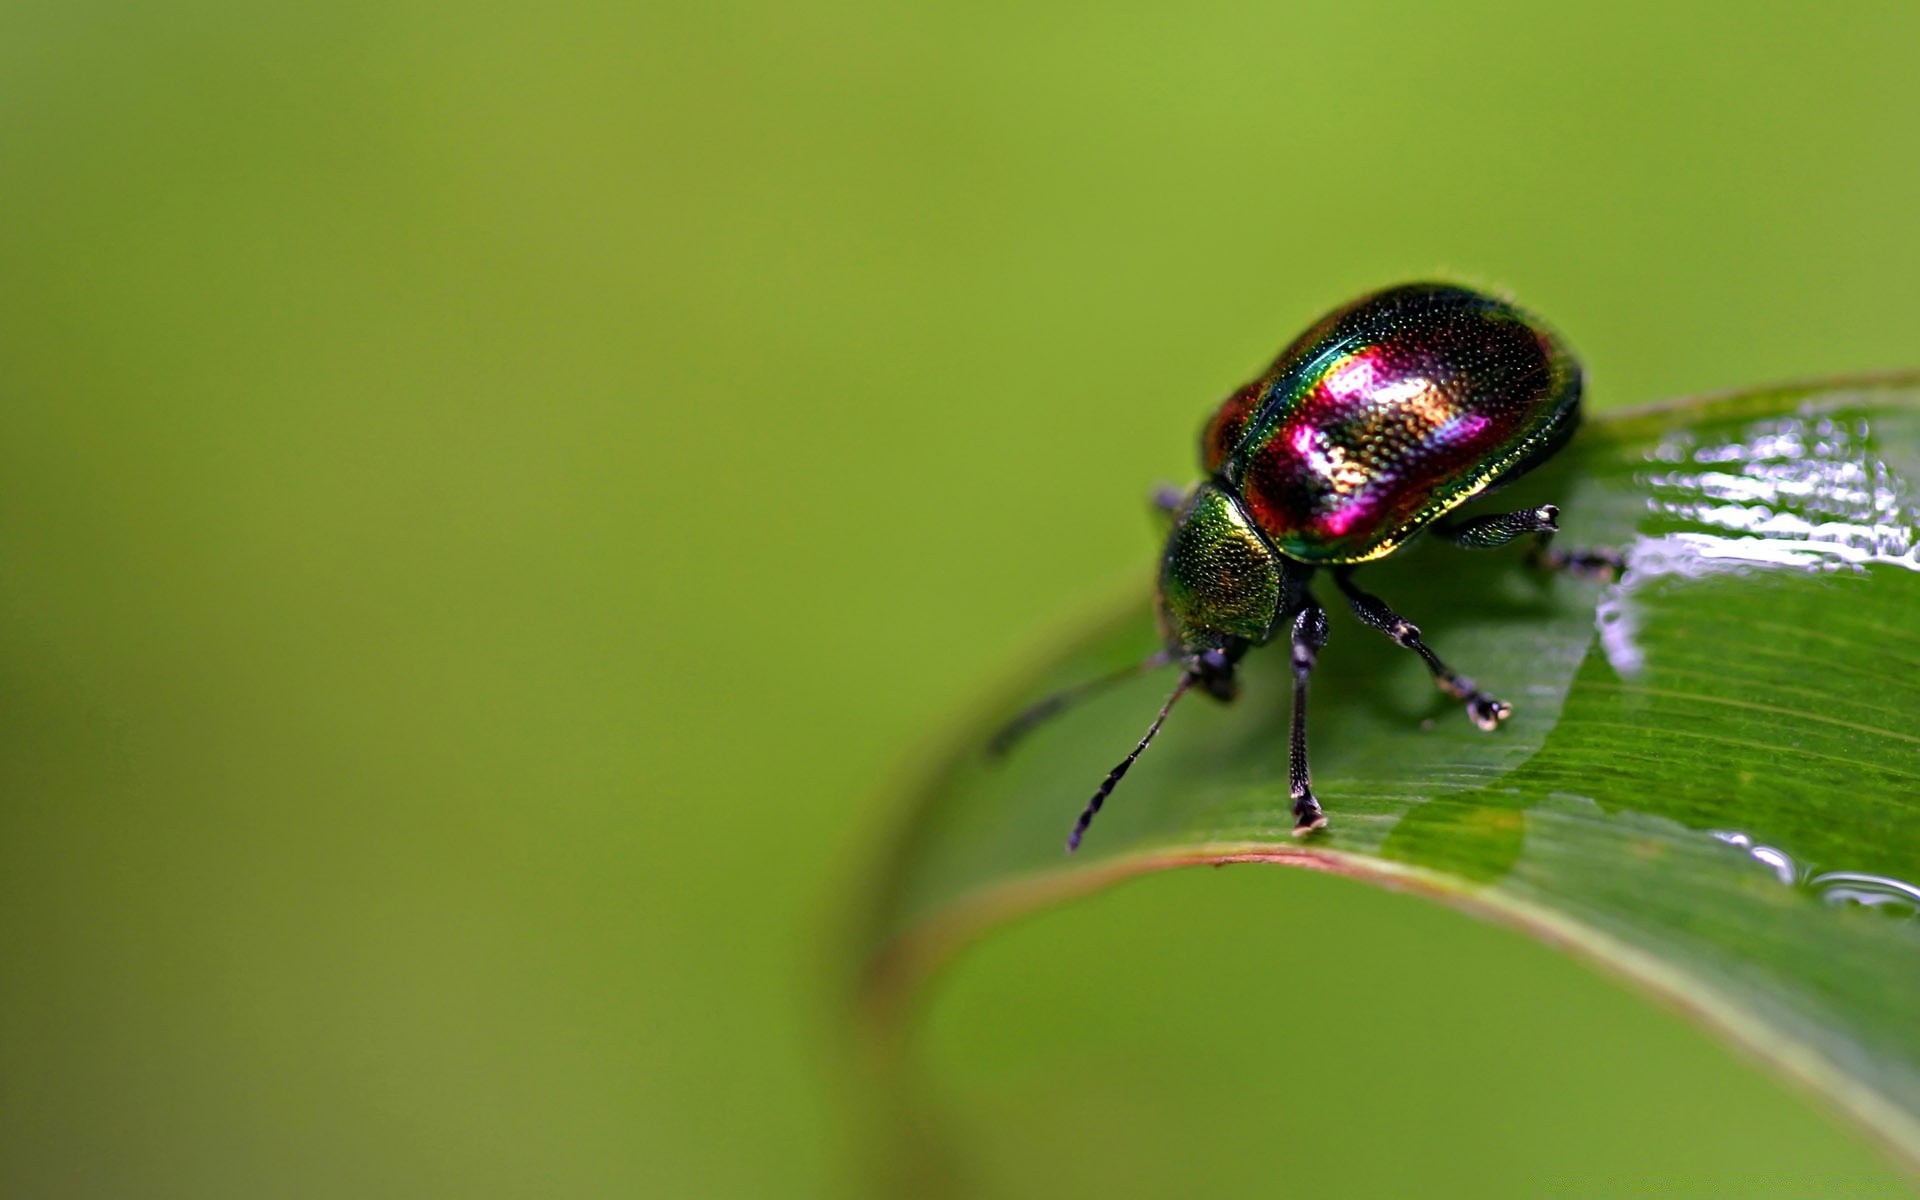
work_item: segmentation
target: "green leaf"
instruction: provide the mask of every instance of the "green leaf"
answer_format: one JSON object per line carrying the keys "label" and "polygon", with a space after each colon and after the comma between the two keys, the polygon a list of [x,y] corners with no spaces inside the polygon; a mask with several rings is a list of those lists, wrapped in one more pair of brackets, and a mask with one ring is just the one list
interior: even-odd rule
{"label": "green leaf", "polygon": [[1911,1167],[1920,1168],[1920,841],[1920,376],[1796,386],[1676,404],[1596,420],[1550,465],[1476,508],[1492,511],[1548,501],[1561,505],[1562,543],[1623,547],[1631,570],[1615,585],[1530,574],[1513,554],[1420,544],[1366,571],[1368,586],[1421,626],[1440,656],[1516,706],[1502,730],[1483,734],[1432,685],[1417,658],[1338,612],[1312,684],[1309,727],[1314,785],[1332,824],[1310,840],[1293,839],[1285,774],[1290,677],[1284,648],[1250,653],[1241,698],[1229,707],[1190,698],[1119,788],[1075,857],[1061,849],[1071,822],[1106,771],[1138,739],[1173,680],[1166,671],[1119,686],[1035,731],[1003,761],[982,752],[996,724],[1035,696],[1137,660],[1156,647],[1144,586],[984,718],[916,798],[873,910],[864,987],[872,1017],[884,1027],[933,966],[995,922],[1144,870],[1250,860],[1333,871],[1420,893],[1513,925],[1599,964],[1697,1017],[1848,1113]]}

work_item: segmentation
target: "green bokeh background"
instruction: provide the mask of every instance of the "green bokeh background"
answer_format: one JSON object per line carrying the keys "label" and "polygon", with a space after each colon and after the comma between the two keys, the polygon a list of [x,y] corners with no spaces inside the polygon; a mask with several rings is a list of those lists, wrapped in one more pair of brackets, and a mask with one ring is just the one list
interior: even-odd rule
{"label": "green bokeh background", "polygon": [[[0,9],[0,1193],[9,1196],[813,1196],[859,1185],[830,1038],[843,917],[890,824],[889,795],[958,712],[1153,552],[1143,490],[1186,476],[1202,413],[1317,312],[1375,285],[1436,272],[1508,288],[1563,329],[1588,360],[1595,407],[1774,379],[1920,363],[1920,14],[1911,5],[527,4],[130,5],[81,1]],[[1253,869],[1162,876],[1026,923],[961,960],[931,1007],[922,1044],[955,1125],[962,1181],[984,1195],[1608,1193],[1656,1173],[1687,1194],[1906,1194],[1874,1152],[1704,1035],[1519,936],[1345,881]]]}

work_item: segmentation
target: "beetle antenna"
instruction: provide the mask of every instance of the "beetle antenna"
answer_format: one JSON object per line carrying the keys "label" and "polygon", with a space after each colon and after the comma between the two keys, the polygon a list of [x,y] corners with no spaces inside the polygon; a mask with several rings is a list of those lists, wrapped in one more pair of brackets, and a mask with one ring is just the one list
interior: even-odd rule
{"label": "beetle antenna", "polygon": [[1198,678],[1191,670],[1183,673],[1146,733],[1133,750],[1110,771],[1079,817],[1066,843],[1067,852],[1076,852],[1083,836],[1109,795],[1139,757],[1148,747],[1158,732],[1173,706]]}
{"label": "beetle antenna", "polygon": [[1170,653],[1164,649],[1139,662],[1059,691],[1035,703],[1001,727],[988,744],[987,753],[994,757],[1004,756],[1023,738],[1036,727],[1083,700],[1113,685],[1167,665],[1171,660]]}

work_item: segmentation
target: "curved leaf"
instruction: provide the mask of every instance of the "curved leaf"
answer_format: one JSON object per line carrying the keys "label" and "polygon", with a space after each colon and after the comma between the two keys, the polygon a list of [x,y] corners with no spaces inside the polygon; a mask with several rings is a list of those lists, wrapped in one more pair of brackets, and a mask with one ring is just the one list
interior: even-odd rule
{"label": "curved leaf", "polygon": [[[1558,460],[1479,508],[1559,503],[1565,542],[1623,547],[1631,570],[1615,585],[1531,576],[1512,555],[1420,544],[1367,571],[1368,585],[1422,627],[1441,656],[1517,707],[1504,729],[1485,735],[1432,686],[1415,657],[1338,612],[1311,688],[1310,739],[1315,786],[1332,824],[1307,842],[1293,839],[1286,784],[1287,654],[1271,647],[1249,655],[1242,698],[1226,708],[1190,700],[1117,792],[1076,857],[1062,853],[1062,838],[1096,782],[1138,737],[1172,680],[1165,672],[1120,686],[1036,731],[1004,761],[983,754],[993,721],[974,731],[917,800],[873,916],[866,998],[887,1011],[958,943],[1004,917],[1133,873],[1187,864],[1259,860],[1336,871],[1432,895],[1532,932],[1612,969],[1709,1023],[1850,1113],[1912,1167],[1920,1164],[1920,504],[1920,376],[1785,387],[1597,419]],[[1143,593],[1027,683],[993,720],[1043,692],[1139,659],[1156,644]]]}

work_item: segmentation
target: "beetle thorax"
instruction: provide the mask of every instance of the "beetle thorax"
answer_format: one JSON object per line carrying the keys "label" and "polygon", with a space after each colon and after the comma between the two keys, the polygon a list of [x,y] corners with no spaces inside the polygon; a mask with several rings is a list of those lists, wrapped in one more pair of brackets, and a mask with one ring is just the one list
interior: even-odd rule
{"label": "beetle thorax", "polygon": [[1200,484],[1179,507],[1161,561],[1158,591],[1158,608],[1162,634],[1169,650],[1187,660],[1236,643],[1265,643],[1281,606],[1283,590],[1283,565],[1231,494],[1212,484]]}

